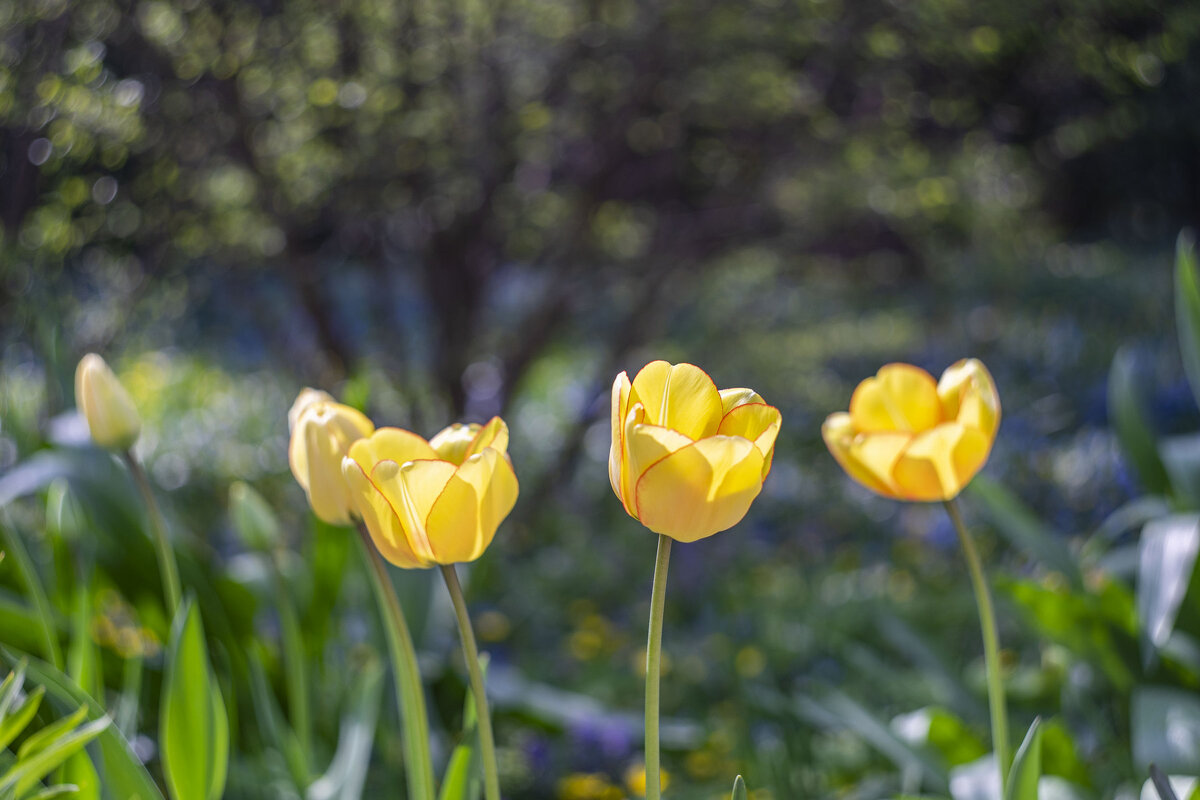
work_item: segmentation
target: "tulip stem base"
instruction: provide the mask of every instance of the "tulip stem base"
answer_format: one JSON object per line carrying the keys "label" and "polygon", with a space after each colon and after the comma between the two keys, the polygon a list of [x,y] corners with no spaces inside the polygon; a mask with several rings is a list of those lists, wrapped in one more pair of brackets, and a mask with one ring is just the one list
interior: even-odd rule
{"label": "tulip stem base", "polygon": [[946,510],[956,530],[968,567],[978,609],[984,646],[985,665],[994,752],[999,770],[1002,794],[1006,789],[1009,769],[1011,762],[1004,684],[1001,672],[1000,652],[994,608],[980,558],[972,538],[963,521],[956,502],[952,499],[945,502]]}
{"label": "tulip stem base", "polygon": [[435,787],[429,741],[426,705],[415,650],[408,627],[385,564],[361,521],[357,528],[364,556],[368,563],[372,586],[379,609],[383,617],[402,725],[405,766],[409,797],[415,800],[433,800]]}
{"label": "tulip stem base", "polygon": [[661,644],[669,560],[673,539],[660,533],[653,582],[647,644],[645,706],[645,769],[646,783],[645,794],[646,800],[659,800],[661,793],[659,724],[659,699],[661,660]]}
{"label": "tulip stem base", "polygon": [[500,800],[499,780],[490,712],[475,639],[462,588],[453,564],[441,565],[441,570],[455,610],[472,693],[475,704],[486,800]]}
{"label": "tulip stem base", "polygon": [[165,522],[147,476],[139,461],[130,449],[122,453],[141,495],[147,510],[167,607],[167,617],[172,620],[181,600],[181,585],[176,560],[168,538]]}

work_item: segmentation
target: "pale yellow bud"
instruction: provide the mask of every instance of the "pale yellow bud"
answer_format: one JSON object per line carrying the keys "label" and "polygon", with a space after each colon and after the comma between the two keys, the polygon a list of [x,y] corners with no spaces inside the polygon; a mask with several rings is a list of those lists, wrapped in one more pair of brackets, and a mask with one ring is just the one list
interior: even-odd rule
{"label": "pale yellow bud", "polygon": [[93,440],[102,447],[115,450],[128,450],[136,441],[140,433],[141,420],[133,400],[101,356],[90,352],[79,362],[75,377],[75,394],[77,407],[87,421]]}

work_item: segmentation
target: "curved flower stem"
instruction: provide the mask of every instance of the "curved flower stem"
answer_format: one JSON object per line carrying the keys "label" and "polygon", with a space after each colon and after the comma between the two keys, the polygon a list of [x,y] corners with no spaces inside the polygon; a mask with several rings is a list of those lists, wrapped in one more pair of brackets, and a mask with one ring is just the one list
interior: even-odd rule
{"label": "curved flower stem", "polygon": [[384,619],[403,732],[406,777],[411,800],[433,800],[435,787],[430,753],[426,704],[414,647],[409,630],[385,564],[363,524],[359,522],[356,526],[365,557],[369,564],[373,590],[380,611]]}
{"label": "curved flower stem", "polygon": [[1005,792],[1010,764],[1010,742],[1008,732],[1005,692],[1001,670],[997,629],[991,597],[978,552],[960,514],[956,502],[952,499],[945,502],[946,510],[955,527],[969,570],[978,609],[983,640],[993,743],[993,747],[1000,772],[1001,793]]}
{"label": "curved flower stem", "polygon": [[181,585],[176,560],[168,538],[164,519],[144,470],[132,451],[128,450],[123,453],[124,458],[146,505],[167,607],[167,620],[173,619],[181,598]]}
{"label": "curved flower stem", "polygon": [[454,565],[441,565],[441,570],[455,609],[464,656],[467,665],[470,684],[476,707],[481,755],[484,773],[485,793],[486,800],[500,800],[499,783],[494,741],[489,708],[475,640],[462,589]]}
{"label": "curved flower stem", "polygon": [[662,629],[665,606],[666,585],[672,541],[670,537],[660,534],[652,589],[651,609],[648,632],[646,664],[645,717],[645,769],[646,785],[645,794],[646,800],[659,800],[661,793],[659,729],[659,697]]}

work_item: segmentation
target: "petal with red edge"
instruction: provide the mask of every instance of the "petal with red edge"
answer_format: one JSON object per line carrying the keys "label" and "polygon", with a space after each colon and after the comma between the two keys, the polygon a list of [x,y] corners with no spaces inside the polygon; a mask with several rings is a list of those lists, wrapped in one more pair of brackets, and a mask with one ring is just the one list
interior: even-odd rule
{"label": "petal with red edge", "polygon": [[515,473],[504,454],[488,447],[480,453],[470,456],[450,479],[429,513],[426,528],[436,561],[441,564],[447,564],[472,561],[479,557],[490,544],[498,527],[515,505],[519,490]]}
{"label": "petal with red edge", "polygon": [[645,366],[633,380],[630,402],[640,402],[645,407],[647,420],[651,424],[673,429],[693,439],[714,435],[722,417],[722,403],[720,395],[712,380],[704,371],[693,365],[685,363],[672,365],[664,361],[655,361]]}
{"label": "petal with red edge", "polygon": [[740,437],[712,436],[695,442],[674,452],[648,469],[637,483],[638,519],[651,530],[685,542],[701,539],[731,527],[742,519],[761,490],[762,455],[752,442]]}

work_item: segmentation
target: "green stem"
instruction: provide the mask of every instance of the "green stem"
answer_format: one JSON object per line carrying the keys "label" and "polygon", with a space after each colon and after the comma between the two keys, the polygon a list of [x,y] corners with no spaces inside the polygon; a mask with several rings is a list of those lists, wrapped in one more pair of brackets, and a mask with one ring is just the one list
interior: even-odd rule
{"label": "green stem", "polygon": [[0,528],[3,532],[5,550],[12,556],[23,583],[33,602],[39,622],[44,645],[44,656],[56,669],[63,670],[63,658],[56,631],[56,627],[50,603],[44,587],[30,557],[14,527],[6,521]]}
{"label": "green stem", "polygon": [[124,452],[124,458],[137,485],[147,510],[167,607],[167,620],[173,619],[181,600],[181,587],[177,564],[168,537],[164,519],[147,477],[141,465],[131,450]]}
{"label": "green stem", "polygon": [[373,589],[378,606],[384,620],[403,731],[406,773],[409,800],[433,800],[435,786],[430,751],[426,704],[414,647],[409,630],[385,564],[363,524],[359,522],[357,528],[364,555],[368,562]]}
{"label": "green stem", "polygon": [[486,800],[500,800],[500,794],[494,742],[489,708],[475,640],[462,589],[453,565],[442,565],[441,570],[453,603],[458,623],[463,651],[468,671],[470,685],[475,702],[479,738],[484,772],[485,794]]}
{"label": "green stem", "polygon": [[1000,775],[1002,793],[1006,790],[1010,761],[1010,741],[1008,731],[1005,693],[1001,671],[1000,656],[996,620],[989,589],[978,552],[960,514],[954,499],[945,502],[946,509],[955,527],[968,567],[978,609],[984,646],[985,663],[993,744]]}
{"label": "green stem", "polygon": [[661,643],[666,591],[666,586],[672,539],[660,533],[653,583],[647,645],[645,688],[645,756],[646,800],[658,800],[661,796],[659,727],[659,695],[661,660]]}

